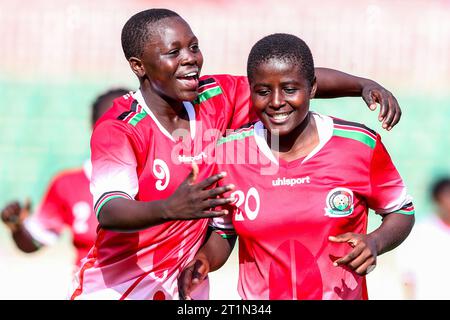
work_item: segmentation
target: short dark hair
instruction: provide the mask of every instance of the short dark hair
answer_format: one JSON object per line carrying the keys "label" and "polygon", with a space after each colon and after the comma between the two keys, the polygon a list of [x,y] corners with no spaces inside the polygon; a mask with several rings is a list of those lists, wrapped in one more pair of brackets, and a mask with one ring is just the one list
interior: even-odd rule
{"label": "short dark hair", "polygon": [[131,91],[125,88],[114,88],[106,91],[97,96],[93,103],[92,104],[92,110],[91,117],[92,125],[94,125],[100,117],[100,108],[99,108],[105,100],[117,98],[126,94],[130,92]]}
{"label": "short dark hair", "polygon": [[431,191],[431,195],[434,200],[437,201],[439,196],[445,189],[449,189],[450,191],[450,177],[444,177],[435,181],[432,186]]}
{"label": "short dark hair", "polygon": [[298,66],[300,71],[312,85],[315,76],[314,69],[314,63],[312,54],[306,43],[301,39],[291,34],[280,33],[276,33],[265,37],[258,41],[252,48],[248,57],[247,64],[247,73],[249,80],[251,80],[257,67],[262,63],[274,59],[280,60],[292,63]]}
{"label": "short dark hair", "polygon": [[162,19],[170,17],[180,17],[176,12],[166,9],[154,8],[139,12],[132,16],[125,24],[122,30],[121,39],[122,47],[127,60],[132,57],[140,58],[143,52],[145,44],[152,34],[152,28],[149,28],[149,25],[159,21]]}

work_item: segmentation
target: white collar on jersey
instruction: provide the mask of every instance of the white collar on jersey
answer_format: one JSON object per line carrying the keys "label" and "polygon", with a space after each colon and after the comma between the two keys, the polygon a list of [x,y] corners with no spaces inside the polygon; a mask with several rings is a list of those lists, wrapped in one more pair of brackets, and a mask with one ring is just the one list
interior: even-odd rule
{"label": "white collar on jersey", "polygon": [[[312,113],[315,120],[318,132],[319,138],[319,144],[306,156],[302,162],[303,163],[312,157],[323,148],[324,145],[329,141],[332,136],[333,132],[333,120],[328,116],[323,115],[313,112]],[[272,152],[266,141],[265,134],[267,131],[261,121],[257,121],[254,126],[255,132],[255,140],[258,147],[265,156],[277,165],[279,164],[278,160]]]}
{"label": "white collar on jersey", "polygon": [[255,123],[254,127],[255,135],[254,135],[256,143],[261,152],[269,159],[278,166],[278,160],[272,152],[270,148],[267,143],[266,137],[266,133],[268,133],[268,130],[264,128],[263,122],[259,121]]}
{"label": "white collar on jersey", "polygon": [[[171,134],[167,130],[159,121],[151,110],[146,103],[141,92],[141,90],[137,90],[136,92],[132,94],[133,98],[137,100],[139,104],[145,111],[153,120],[156,124],[162,133],[170,139],[175,142],[175,140]],[[194,139],[196,131],[195,116],[195,110],[191,102],[184,101],[183,104],[187,112],[189,119],[190,130],[191,138]]]}
{"label": "white collar on jersey", "polygon": [[88,179],[89,180],[90,180],[92,172],[92,164],[90,160],[91,159],[86,159],[83,163],[83,170],[85,174]]}

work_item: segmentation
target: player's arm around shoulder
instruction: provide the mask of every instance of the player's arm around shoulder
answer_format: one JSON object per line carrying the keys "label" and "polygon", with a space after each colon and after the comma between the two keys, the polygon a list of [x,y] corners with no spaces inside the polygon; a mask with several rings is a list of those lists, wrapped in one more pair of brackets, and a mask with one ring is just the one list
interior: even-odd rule
{"label": "player's arm around shoulder", "polygon": [[361,96],[366,103],[370,110],[375,111],[378,103],[380,106],[378,120],[382,123],[382,127],[387,130],[391,130],[400,120],[402,112],[395,96],[388,90],[373,80],[355,76],[336,70],[325,68],[315,68],[315,72],[317,81],[317,85],[316,98],[331,98],[353,96]]}

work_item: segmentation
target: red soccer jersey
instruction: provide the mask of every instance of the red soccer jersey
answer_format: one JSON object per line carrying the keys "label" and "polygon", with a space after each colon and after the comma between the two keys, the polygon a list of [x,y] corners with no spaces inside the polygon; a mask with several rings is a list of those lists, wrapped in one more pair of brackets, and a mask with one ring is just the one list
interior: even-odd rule
{"label": "red soccer jersey", "polygon": [[42,202],[38,207],[35,213],[25,221],[25,225],[29,233],[40,243],[46,245],[50,245],[54,243],[65,227],[69,227],[72,234],[73,244],[76,250],[76,263],[79,267],[81,259],[85,257],[94,243],[98,221],[93,213],[92,198],[89,187],[90,164],[86,163],[85,167],[60,173],[54,178],[49,187]]}
{"label": "red soccer jersey", "polygon": [[219,140],[217,152],[218,171],[227,171],[227,176],[219,182],[224,184],[233,183],[236,187],[232,194],[237,198],[233,213],[225,218],[216,218],[213,226],[229,232],[233,226],[239,237],[239,276],[238,291],[243,299],[367,299],[365,278],[343,267],[332,266],[334,260],[347,254],[352,248],[346,243],[333,243],[328,240],[329,235],[334,236],[348,232],[366,233],[368,209],[372,207],[378,215],[392,212],[413,213],[411,199],[407,194],[406,188],[381,141],[380,136],[363,125],[314,114],[320,140],[318,146],[306,157],[288,162],[275,158],[264,138],[263,126],[261,122]]}
{"label": "red soccer jersey", "polygon": [[[102,214],[101,209],[109,200],[119,197],[141,201],[154,201],[168,198],[188,176],[192,168],[191,161],[199,162],[199,181],[211,175],[214,168],[212,164],[206,164],[212,160],[209,150],[213,150],[217,139],[224,133],[226,128],[236,128],[250,120],[249,93],[248,83],[245,77],[224,76],[206,76],[201,78],[197,101],[184,103],[190,122],[190,133],[186,135],[182,144],[175,136],[181,132],[170,134],[157,119],[146,104],[140,91],[116,99],[112,107],[97,123],[91,139],[91,154],[93,169],[91,188],[94,200],[96,214]],[[76,279],[76,289],[71,298],[114,299],[178,299],[177,279],[180,270],[191,260],[203,241],[208,223],[207,219],[186,221],[172,221],[137,232],[122,233],[99,229],[95,246],[86,259]],[[207,294],[200,297],[207,298]]]}

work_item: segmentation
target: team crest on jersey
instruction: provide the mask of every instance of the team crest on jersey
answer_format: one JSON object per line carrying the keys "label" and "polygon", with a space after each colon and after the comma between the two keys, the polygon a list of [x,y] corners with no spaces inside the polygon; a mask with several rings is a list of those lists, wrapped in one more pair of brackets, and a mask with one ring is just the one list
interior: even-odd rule
{"label": "team crest on jersey", "polygon": [[353,195],[352,191],[346,188],[338,187],[330,191],[327,196],[326,201],[325,215],[331,217],[344,217],[352,214],[354,209],[353,202]]}

